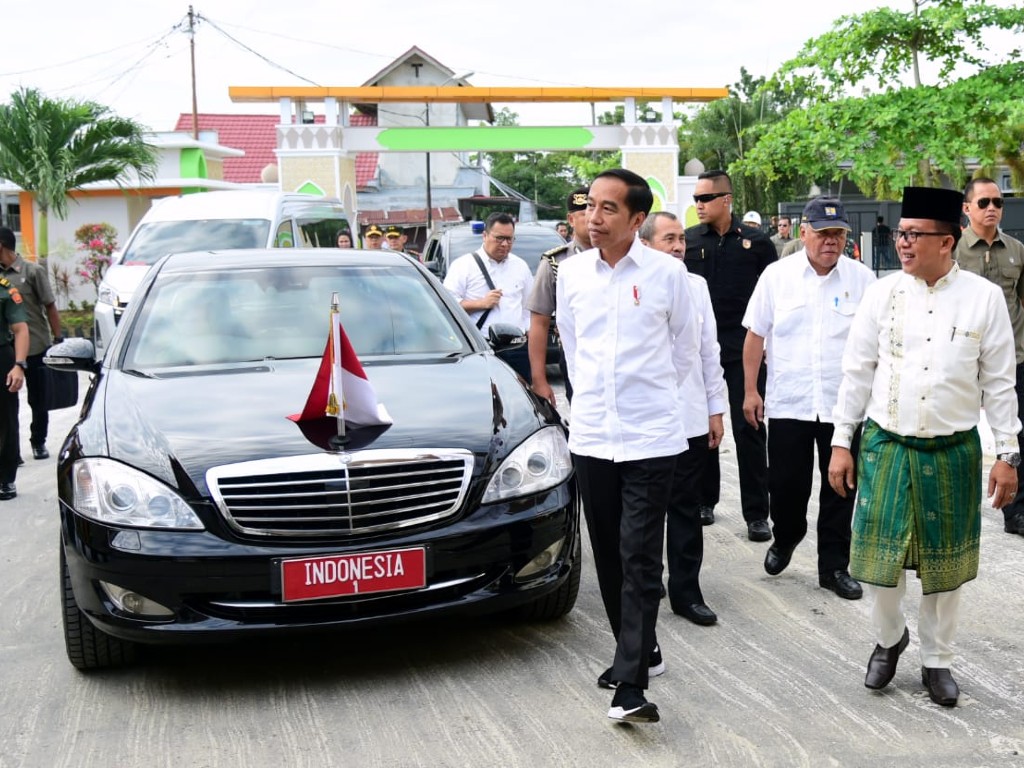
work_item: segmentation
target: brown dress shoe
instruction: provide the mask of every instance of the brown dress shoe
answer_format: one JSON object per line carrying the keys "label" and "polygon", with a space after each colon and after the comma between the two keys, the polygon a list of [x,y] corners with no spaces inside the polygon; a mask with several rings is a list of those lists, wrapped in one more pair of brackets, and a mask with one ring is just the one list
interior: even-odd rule
{"label": "brown dress shoe", "polygon": [[926,688],[932,701],[940,706],[953,707],[957,705],[959,693],[959,689],[949,670],[945,668],[930,668],[922,667],[922,682]]}
{"label": "brown dress shoe", "polygon": [[885,687],[894,677],[899,657],[909,644],[909,629],[905,628],[904,634],[898,643],[890,648],[883,648],[877,644],[869,660],[864,684],[868,688],[877,690]]}

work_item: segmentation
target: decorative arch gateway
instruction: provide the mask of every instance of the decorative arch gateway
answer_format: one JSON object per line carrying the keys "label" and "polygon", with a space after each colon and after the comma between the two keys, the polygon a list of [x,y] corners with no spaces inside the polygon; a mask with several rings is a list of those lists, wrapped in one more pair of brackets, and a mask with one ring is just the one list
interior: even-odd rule
{"label": "decorative arch gateway", "polygon": [[[344,201],[355,216],[355,153],[360,152],[445,152],[496,151],[621,150],[623,166],[646,178],[655,194],[655,210],[667,209],[683,214],[679,193],[677,128],[672,119],[674,103],[709,102],[729,96],[726,88],[542,88],[443,86],[283,87],[231,86],[228,93],[233,103],[278,102],[282,120],[277,129],[277,152],[282,190],[313,184]],[[349,104],[417,103],[424,104],[591,103],[624,102],[624,124],[613,125],[561,126],[419,126],[405,127],[353,126],[348,123]],[[636,102],[661,102],[663,120],[659,123],[638,123]],[[303,113],[309,103],[324,103],[324,123],[303,123],[292,118]]]}

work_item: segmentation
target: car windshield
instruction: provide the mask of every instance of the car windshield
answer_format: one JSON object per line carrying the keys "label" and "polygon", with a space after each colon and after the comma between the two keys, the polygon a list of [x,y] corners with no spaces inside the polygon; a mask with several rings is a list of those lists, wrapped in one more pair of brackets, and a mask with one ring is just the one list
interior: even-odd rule
{"label": "car windshield", "polygon": [[261,248],[266,246],[271,223],[265,219],[211,219],[186,221],[154,222],[141,226],[129,244],[119,263],[127,265],[151,265],[167,254],[195,251]]}
{"label": "car windshield", "polygon": [[[566,242],[553,230],[532,227],[517,229],[512,247],[512,252],[524,260],[530,268],[531,272],[536,272],[540,259],[545,252]],[[452,232],[450,242],[450,257],[452,261],[460,256],[479,249],[482,243],[482,235],[473,233],[468,231]]]}
{"label": "car windshield", "polygon": [[332,294],[338,292],[341,323],[360,358],[412,355],[439,357],[472,350],[449,309],[417,270],[401,267],[294,266],[160,274],[150,289],[132,327],[123,366],[128,369],[233,363],[268,359],[321,357],[326,343]]}

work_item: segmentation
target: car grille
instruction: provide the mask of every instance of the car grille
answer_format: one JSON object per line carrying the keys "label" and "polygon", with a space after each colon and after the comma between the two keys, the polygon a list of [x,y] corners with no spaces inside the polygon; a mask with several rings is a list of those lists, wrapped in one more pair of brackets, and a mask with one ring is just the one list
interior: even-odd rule
{"label": "car grille", "polygon": [[273,536],[322,536],[353,535],[400,529],[445,519],[458,512],[468,487],[473,465],[472,453],[459,449],[398,450],[376,450],[268,459],[216,467],[207,471],[207,484],[218,507],[232,528],[247,534]]}

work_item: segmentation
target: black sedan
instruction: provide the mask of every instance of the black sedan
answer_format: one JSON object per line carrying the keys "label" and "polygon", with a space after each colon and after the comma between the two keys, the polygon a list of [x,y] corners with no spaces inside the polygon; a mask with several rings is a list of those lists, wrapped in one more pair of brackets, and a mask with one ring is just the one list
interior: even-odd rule
{"label": "black sedan", "polygon": [[[52,368],[96,371],[79,419],[62,447],[57,469],[61,531],[60,564],[66,649],[72,665],[84,670],[132,661],[138,644],[195,642],[403,620],[428,615],[508,610],[536,619],[557,618],[574,607],[581,571],[578,508],[564,425],[547,403],[533,396],[492,350],[523,342],[514,329],[493,329],[488,343],[432,275],[406,256],[377,251],[280,250],[185,254],[164,258],[148,274],[100,365],[93,361],[91,343],[76,338],[50,348],[46,361]],[[332,296],[337,295],[343,326],[392,424],[346,427],[342,440],[336,417],[295,423],[287,417],[302,410],[324,356]]]}

